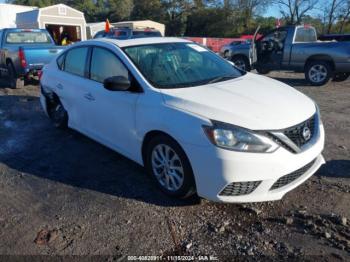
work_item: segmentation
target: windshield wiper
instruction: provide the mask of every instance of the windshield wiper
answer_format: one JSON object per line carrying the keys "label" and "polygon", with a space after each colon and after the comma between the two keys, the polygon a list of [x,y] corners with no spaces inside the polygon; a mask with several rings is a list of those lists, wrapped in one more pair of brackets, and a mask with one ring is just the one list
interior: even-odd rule
{"label": "windshield wiper", "polygon": [[236,76],[228,75],[224,76],[222,76],[216,77],[207,82],[207,84],[219,82],[232,79],[235,78],[236,78]]}

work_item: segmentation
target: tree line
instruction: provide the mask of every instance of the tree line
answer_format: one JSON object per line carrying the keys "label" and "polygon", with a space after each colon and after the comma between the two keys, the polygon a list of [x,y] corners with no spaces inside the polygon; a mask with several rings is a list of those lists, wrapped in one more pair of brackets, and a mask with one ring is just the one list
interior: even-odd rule
{"label": "tree line", "polygon": [[262,32],[266,32],[276,27],[276,17],[265,17],[265,13],[271,6],[279,10],[282,24],[310,24],[316,27],[319,33],[339,33],[350,32],[350,0],[73,0],[8,0],[9,3],[42,7],[62,3],[84,12],[87,22],[95,22],[104,21],[108,18],[112,22],[127,20],[138,20],[149,19],[166,24],[166,35],[173,36],[195,36],[218,37],[235,37],[245,34],[252,34],[259,24]]}

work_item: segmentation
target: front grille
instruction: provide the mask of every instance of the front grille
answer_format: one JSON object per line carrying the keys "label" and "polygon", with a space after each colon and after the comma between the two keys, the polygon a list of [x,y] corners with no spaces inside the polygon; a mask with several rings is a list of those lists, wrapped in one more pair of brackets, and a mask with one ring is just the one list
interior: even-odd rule
{"label": "front grille", "polygon": [[[283,132],[290,140],[300,148],[301,147],[307,143],[312,139],[316,132],[315,123],[316,114],[309,119],[293,127],[285,129]],[[303,131],[304,127],[308,127],[310,129],[311,133],[311,137],[307,140],[303,137]]]}
{"label": "front grille", "polygon": [[233,196],[246,195],[251,193],[252,192],[260,185],[261,181],[250,181],[246,182],[234,182],[225,187],[220,193],[219,195],[222,196]]}
{"label": "front grille", "polygon": [[[318,132],[317,120],[318,115],[314,114],[311,118],[297,125],[278,131],[272,131],[265,134],[276,143],[287,150],[293,153],[298,153],[302,151],[302,147],[311,141],[316,136]],[[308,127],[310,136],[306,139],[303,134],[305,127]]]}
{"label": "front grille", "polygon": [[292,182],[300,177],[308,171],[312,166],[315,162],[315,160],[313,160],[313,161],[301,168],[291,173],[281,177],[274,183],[270,189],[271,190],[277,189],[286,185]]}

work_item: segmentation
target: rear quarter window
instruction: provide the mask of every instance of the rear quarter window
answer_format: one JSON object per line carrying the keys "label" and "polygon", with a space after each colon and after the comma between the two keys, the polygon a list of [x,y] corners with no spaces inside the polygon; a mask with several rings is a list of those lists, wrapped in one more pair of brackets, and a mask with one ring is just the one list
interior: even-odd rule
{"label": "rear quarter window", "polygon": [[317,41],[317,37],[316,32],[314,28],[300,27],[298,27],[296,33],[294,42],[315,42]]}

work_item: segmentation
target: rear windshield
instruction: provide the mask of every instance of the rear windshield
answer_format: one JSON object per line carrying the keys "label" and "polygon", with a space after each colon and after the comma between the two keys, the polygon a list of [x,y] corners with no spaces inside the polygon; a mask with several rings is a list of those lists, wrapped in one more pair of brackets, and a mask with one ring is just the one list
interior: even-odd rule
{"label": "rear windshield", "polygon": [[51,40],[47,32],[26,32],[22,31],[24,32],[9,32],[6,37],[6,43],[13,44],[18,44],[35,43],[42,44],[47,43],[51,43]]}
{"label": "rear windshield", "polygon": [[295,42],[315,42],[317,41],[317,37],[315,29],[311,27],[300,27],[298,28],[297,29],[295,38]]}
{"label": "rear windshield", "polygon": [[161,36],[161,33],[158,31],[133,31],[133,36],[134,38],[143,37],[156,37]]}

